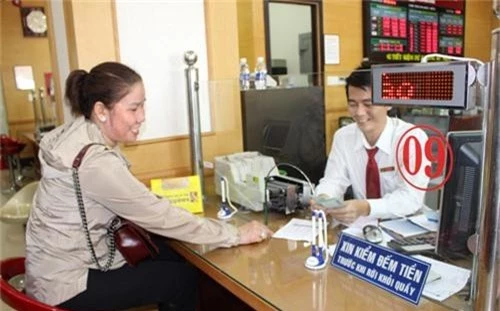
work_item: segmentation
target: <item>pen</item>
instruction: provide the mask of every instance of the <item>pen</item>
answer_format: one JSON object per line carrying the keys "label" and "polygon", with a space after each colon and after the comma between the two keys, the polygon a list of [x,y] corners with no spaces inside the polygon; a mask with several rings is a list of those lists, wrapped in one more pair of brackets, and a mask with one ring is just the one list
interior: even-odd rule
{"label": "pen", "polygon": [[425,212],[426,219],[431,222],[438,223],[439,219],[439,215],[437,213],[431,212],[427,212],[426,214]]}

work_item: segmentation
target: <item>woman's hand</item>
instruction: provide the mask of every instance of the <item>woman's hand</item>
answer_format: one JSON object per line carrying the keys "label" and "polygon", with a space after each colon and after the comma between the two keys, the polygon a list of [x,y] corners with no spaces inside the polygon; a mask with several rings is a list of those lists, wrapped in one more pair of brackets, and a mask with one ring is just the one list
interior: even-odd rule
{"label": "woman's hand", "polygon": [[239,245],[248,244],[260,242],[269,238],[272,236],[273,232],[263,224],[254,220],[239,227],[240,240]]}

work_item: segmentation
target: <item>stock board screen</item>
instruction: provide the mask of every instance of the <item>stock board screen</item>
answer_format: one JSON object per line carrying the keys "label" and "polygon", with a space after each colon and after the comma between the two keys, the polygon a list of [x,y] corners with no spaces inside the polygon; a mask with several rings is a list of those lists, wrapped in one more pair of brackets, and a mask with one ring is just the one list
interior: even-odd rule
{"label": "stock board screen", "polygon": [[381,62],[419,62],[422,56],[432,53],[438,53],[456,56],[463,56],[465,14],[464,13],[464,0],[436,1],[417,1],[373,0],[363,2],[364,56],[372,61]]}

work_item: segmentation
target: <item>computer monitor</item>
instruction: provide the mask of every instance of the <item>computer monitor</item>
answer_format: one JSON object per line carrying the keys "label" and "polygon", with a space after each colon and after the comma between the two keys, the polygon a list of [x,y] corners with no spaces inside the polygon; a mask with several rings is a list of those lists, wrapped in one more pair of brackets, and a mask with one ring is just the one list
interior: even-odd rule
{"label": "computer monitor", "polygon": [[[467,247],[467,239],[476,232],[476,225],[478,214],[481,189],[480,189],[482,161],[482,131],[460,131],[458,132],[449,132],[447,136],[453,155],[453,164],[451,174],[442,191],[440,211],[440,220],[437,244],[437,254],[445,258],[453,259],[468,258],[471,254]],[[447,161],[451,161],[449,155]]]}

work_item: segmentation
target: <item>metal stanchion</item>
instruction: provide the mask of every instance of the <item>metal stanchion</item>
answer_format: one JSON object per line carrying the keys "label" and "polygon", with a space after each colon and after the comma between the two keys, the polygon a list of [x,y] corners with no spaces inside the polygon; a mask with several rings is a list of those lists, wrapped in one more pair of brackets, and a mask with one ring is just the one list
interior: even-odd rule
{"label": "metal stanchion", "polygon": [[484,110],[484,116],[483,129],[484,133],[483,180],[482,199],[479,228],[478,259],[477,275],[473,276],[472,282],[476,289],[473,297],[474,310],[496,310],[498,283],[499,249],[499,241],[500,191],[500,89],[500,28],[493,31],[492,45],[492,60],[488,65],[488,103]]}
{"label": "metal stanchion", "polygon": [[184,60],[188,66],[185,71],[187,86],[187,92],[189,112],[190,135],[191,157],[191,163],[193,174],[198,175],[200,179],[201,191],[205,198],[204,175],[204,167],[202,153],[201,131],[199,105],[199,92],[198,69],[194,66],[197,60],[197,54],[193,51],[187,51],[184,55]]}

